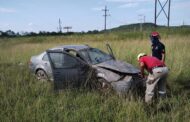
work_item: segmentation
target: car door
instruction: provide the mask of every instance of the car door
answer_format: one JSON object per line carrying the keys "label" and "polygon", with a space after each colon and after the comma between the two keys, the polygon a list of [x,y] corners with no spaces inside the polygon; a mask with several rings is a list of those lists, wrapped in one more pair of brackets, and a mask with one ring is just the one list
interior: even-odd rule
{"label": "car door", "polygon": [[54,88],[57,90],[62,89],[66,87],[79,87],[80,85],[80,76],[81,64],[75,57],[63,51],[55,51],[49,50],[45,52],[47,52],[51,67],[52,67],[52,72],[54,80]]}
{"label": "car door", "polygon": [[[51,67],[47,53],[44,53],[44,54],[42,58],[42,62],[43,68],[46,72],[49,78],[54,78],[53,77],[52,75],[52,71]],[[53,79],[49,79],[51,80]]]}

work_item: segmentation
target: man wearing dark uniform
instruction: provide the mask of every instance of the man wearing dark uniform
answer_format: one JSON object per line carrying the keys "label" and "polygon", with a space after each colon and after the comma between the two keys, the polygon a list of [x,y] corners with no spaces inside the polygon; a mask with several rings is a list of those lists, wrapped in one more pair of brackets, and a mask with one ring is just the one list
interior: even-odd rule
{"label": "man wearing dark uniform", "polygon": [[152,56],[157,58],[163,62],[165,62],[165,47],[163,43],[161,43],[159,39],[160,39],[160,36],[158,32],[152,32],[150,37],[152,44]]}

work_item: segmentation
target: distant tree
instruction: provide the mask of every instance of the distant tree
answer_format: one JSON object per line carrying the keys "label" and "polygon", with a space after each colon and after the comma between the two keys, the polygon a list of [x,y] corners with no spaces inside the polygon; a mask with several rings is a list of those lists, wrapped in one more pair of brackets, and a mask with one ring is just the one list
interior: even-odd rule
{"label": "distant tree", "polygon": [[57,35],[57,32],[51,32],[50,35]]}
{"label": "distant tree", "polygon": [[3,32],[4,31],[0,31],[0,38],[2,36]]}
{"label": "distant tree", "polygon": [[82,30],[81,34],[85,34],[84,30],[83,32]]}
{"label": "distant tree", "polygon": [[96,34],[100,32],[98,30],[94,30],[92,31],[88,31],[87,34]]}
{"label": "distant tree", "polygon": [[46,32],[45,31],[41,31],[40,30],[39,35],[46,35]]}
{"label": "distant tree", "polygon": [[37,36],[38,34],[34,32],[31,32],[27,34],[30,36]]}
{"label": "distant tree", "polygon": [[5,32],[7,36],[11,36],[11,37],[16,35],[14,31],[8,30]]}
{"label": "distant tree", "polygon": [[14,35],[19,36],[20,36],[20,33],[18,32]]}

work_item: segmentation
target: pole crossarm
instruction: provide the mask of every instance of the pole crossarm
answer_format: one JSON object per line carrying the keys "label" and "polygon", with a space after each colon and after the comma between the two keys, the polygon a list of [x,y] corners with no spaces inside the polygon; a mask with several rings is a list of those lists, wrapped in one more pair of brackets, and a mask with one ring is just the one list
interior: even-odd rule
{"label": "pole crossarm", "polygon": [[67,26],[63,28],[67,30],[67,31],[68,33],[71,28],[72,30],[72,27],[71,26]]}
{"label": "pole crossarm", "polygon": [[165,9],[164,9],[169,0],[166,1],[164,5],[161,5],[163,4],[159,1],[161,0],[158,0],[159,4],[161,8],[160,12],[157,14],[157,18],[158,18],[162,11],[163,11],[166,17],[167,19],[168,17],[168,15],[166,13]]}
{"label": "pole crossarm", "polygon": [[[154,16],[155,20],[155,28],[157,24],[157,20],[161,13],[163,12],[167,20],[168,27],[169,27],[170,21],[170,10],[171,0],[166,0],[163,5],[163,2],[162,4],[160,0],[155,0],[155,18]],[[157,13],[158,5],[161,7],[161,10],[158,12]],[[167,6],[168,4],[168,14],[165,9]]]}

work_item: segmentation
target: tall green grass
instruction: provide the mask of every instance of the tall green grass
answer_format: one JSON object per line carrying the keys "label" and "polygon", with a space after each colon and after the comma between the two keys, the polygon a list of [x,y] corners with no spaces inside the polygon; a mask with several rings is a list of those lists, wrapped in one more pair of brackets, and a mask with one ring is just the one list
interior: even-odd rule
{"label": "tall green grass", "polygon": [[190,35],[183,36],[179,35],[163,35],[162,40],[166,47],[167,56],[166,61],[167,66],[170,68],[170,74],[168,78],[168,83],[171,89],[171,92],[169,97],[163,100],[159,100],[155,105],[149,106],[145,104],[143,98],[140,96],[129,96],[125,98],[120,97],[113,93],[107,94],[103,94],[95,90],[81,89],[66,89],[60,93],[55,93],[53,89],[53,84],[48,82],[38,82],[33,75],[29,72],[27,63],[32,55],[36,55],[51,47],[63,44],[87,44],[93,47],[96,47],[106,51],[105,43],[109,42],[113,49],[115,55],[118,59],[126,61],[138,67],[138,64],[136,58],[137,54],[141,52],[151,53],[150,42],[147,33],[141,34],[144,36],[135,37],[136,34],[131,33],[131,37],[126,33],[114,33],[90,35],[83,35],[39,37],[2,38],[0,40],[0,121],[55,121],[72,122],[85,121],[90,122],[95,121],[110,122],[115,121],[119,122],[134,121],[145,121],[143,122],[151,121],[189,121],[190,117],[190,105],[189,90],[183,87],[188,85],[190,81],[189,72],[190,74],[190,55],[188,54],[190,51],[189,44],[190,46]]}

